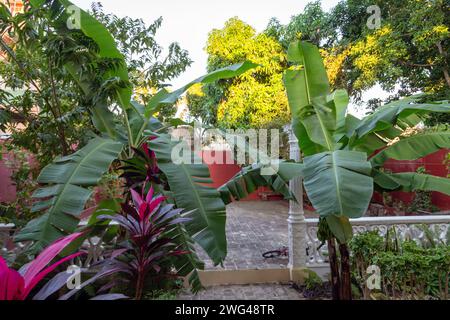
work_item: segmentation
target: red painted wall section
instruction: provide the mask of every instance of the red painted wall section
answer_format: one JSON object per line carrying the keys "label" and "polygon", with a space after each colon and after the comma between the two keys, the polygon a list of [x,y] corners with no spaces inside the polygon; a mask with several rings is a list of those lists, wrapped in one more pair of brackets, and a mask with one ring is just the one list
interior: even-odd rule
{"label": "red painted wall section", "polygon": [[[394,172],[415,172],[420,167],[424,167],[427,173],[435,176],[446,177],[449,173],[448,167],[444,164],[447,154],[450,150],[441,150],[437,152],[420,159],[412,161],[406,161],[388,160],[384,167]],[[432,192],[432,203],[436,206],[443,210],[450,210],[450,196],[437,192]],[[393,199],[400,200],[406,204],[409,204],[414,198],[414,193],[398,192],[392,192],[391,194]],[[378,194],[373,198],[377,202],[382,202],[382,197]]]}
{"label": "red painted wall section", "polygon": [[[2,156],[0,162],[0,202],[7,203],[12,202],[16,200],[16,187],[14,183],[11,178],[12,173],[12,169],[7,165],[7,161],[11,162],[10,166],[17,166],[16,161],[14,161],[14,155],[13,151],[9,152],[2,146],[5,141],[0,139],[0,152],[2,152]],[[30,165],[30,169],[35,170],[38,168],[38,163],[33,154],[29,153],[27,155],[27,160]]]}
{"label": "red painted wall section", "polygon": [[5,159],[7,159],[11,156],[7,153],[3,153],[2,156],[2,160],[0,160],[0,202],[11,202],[15,200],[16,196],[16,188],[11,179],[11,169],[8,168],[5,163]]}
{"label": "red painted wall section", "polygon": [[[240,166],[234,163],[232,153],[231,151],[223,151],[206,150],[202,151],[202,160],[207,164],[210,171],[211,178],[214,182],[210,186],[217,188],[221,186],[230,179],[237,173],[240,171]],[[270,189],[266,188],[260,188],[242,200],[261,200],[260,193],[270,192]],[[274,200],[280,198],[278,197],[273,197]],[[270,200],[271,198],[267,198]]]}

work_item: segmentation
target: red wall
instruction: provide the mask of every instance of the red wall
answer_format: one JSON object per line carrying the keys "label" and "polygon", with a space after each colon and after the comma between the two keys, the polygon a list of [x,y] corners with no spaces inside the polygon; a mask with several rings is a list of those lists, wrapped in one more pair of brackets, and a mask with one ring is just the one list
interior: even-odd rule
{"label": "red wall", "polygon": [[16,188],[11,179],[10,180],[11,175],[11,171],[6,165],[4,161],[4,160],[9,158],[11,156],[7,153],[3,153],[2,156],[2,160],[0,160],[0,202],[11,202],[15,200],[16,196]]}
{"label": "red wall", "polygon": [[[229,159],[233,159],[231,151],[223,151],[205,150],[202,155],[202,159],[207,163],[213,182],[210,186],[217,188],[221,186],[230,179],[237,173],[240,171],[241,167],[235,163],[231,164],[227,164],[227,155]],[[269,188],[261,187],[244,199],[242,200],[261,200],[260,193],[272,192]],[[278,200],[283,198],[280,195],[275,197],[269,197],[268,200]],[[214,158],[218,163],[213,163]],[[217,159],[222,159],[218,162]]]}
{"label": "red wall", "polygon": [[[404,161],[388,160],[385,165],[386,169],[392,170],[392,172],[413,172],[418,168],[422,166],[426,169],[427,173],[437,176],[446,177],[449,172],[445,164],[443,163],[449,150],[440,150],[421,159],[410,161]],[[240,166],[233,164],[226,164],[226,153],[231,158],[231,151],[203,151],[203,158],[205,162],[214,158],[219,153],[224,164],[208,164],[213,182],[212,186],[217,187],[221,186],[232,177],[240,170]],[[450,197],[444,194],[437,192],[432,192],[432,203],[442,210],[450,210]],[[400,200],[408,205],[413,199],[415,193],[397,192],[390,193],[393,199]],[[260,188],[244,200],[261,200],[260,193],[271,191],[267,188]],[[380,194],[375,193],[373,201],[381,203],[382,199]],[[273,200],[281,199],[281,197],[275,198],[274,196]]]}
{"label": "red wall", "polygon": [[[16,166],[18,165],[14,160],[14,153],[6,151],[6,148],[3,148],[3,144],[5,143],[5,140],[0,139],[0,152],[2,152],[2,156],[0,162],[0,202],[6,203],[15,201],[16,197],[16,187],[11,179],[12,169],[10,169],[6,163],[8,160],[12,162],[11,166]],[[29,163],[32,170],[38,169],[38,163],[34,156],[30,152],[27,156],[27,160]]]}
{"label": "red wall", "polygon": [[[443,163],[449,150],[441,150],[439,151],[417,160],[409,161],[388,160],[384,167],[394,172],[414,172],[420,167],[424,167],[427,173],[435,176],[446,177],[449,173],[447,166]],[[432,192],[432,203],[436,206],[443,210],[450,210],[450,196],[437,192]],[[413,199],[415,193],[397,192],[392,192],[391,194],[393,199],[400,200],[406,204],[410,203]],[[381,197],[378,193],[373,199],[377,202],[382,202]]]}

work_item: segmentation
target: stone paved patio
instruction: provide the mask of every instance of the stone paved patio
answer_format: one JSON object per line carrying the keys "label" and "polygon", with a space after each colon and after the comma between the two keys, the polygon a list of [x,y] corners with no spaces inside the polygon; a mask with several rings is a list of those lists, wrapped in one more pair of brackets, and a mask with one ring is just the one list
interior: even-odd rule
{"label": "stone paved patio", "polygon": [[[242,201],[227,205],[227,222],[226,227],[228,246],[228,254],[223,267],[219,266],[215,267],[202,248],[197,248],[198,255],[205,263],[205,270],[229,270],[285,268],[288,262],[288,257],[265,259],[261,255],[267,251],[277,249],[288,244],[288,227],[287,222],[289,205],[287,201]],[[177,299],[184,300],[300,300],[305,298],[288,284],[269,283],[266,284],[232,285],[210,286],[194,295],[187,289],[178,295]],[[305,217],[312,217],[311,212],[305,212]]]}
{"label": "stone paved patio", "polygon": [[191,294],[188,290],[181,293],[177,298],[179,300],[304,300],[305,298],[298,292],[289,285],[285,284],[275,284],[270,284],[235,285],[219,286],[213,286],[201,291],[196,295]]}
{"label": "stone paved patio", "polygon": [[[228,254],[223,267],[219,266],[215,267],[211,261],[203,251],[199,247],[198,252],[200,257],[205,263],[205,270],[217,270],[264,269],[286,267],[288,261],[288,257],[265,259],[261,256],[264,252],[277,249],[288,244],[288,227],[287,223],[288,211],[288,201],[242,201],[231,204],[227,206],[227,223],[226,227],[228,244]],[[305,212],[306,217],[312,216],[310,212]]]}

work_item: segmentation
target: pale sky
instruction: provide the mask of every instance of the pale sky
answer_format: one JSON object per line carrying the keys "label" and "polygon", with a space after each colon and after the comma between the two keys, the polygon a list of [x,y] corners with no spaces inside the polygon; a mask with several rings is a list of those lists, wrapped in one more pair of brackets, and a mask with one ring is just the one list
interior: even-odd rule
{"label": "pale sky", "polygon": [[[209,32],[215,28],[222,28],[229,18],[236,16],[252,26],[258,31],[263,31],[271,18],[275,17],[284,24],[288,23],[291,16],[300,13],[309,1],[299,0],[189,0],[168,0],[164,1],[158,0],[103,0],[102,2],[105,12],[111,12],[119,16],[129,16],[135,18],[141,18],[149,24],[159,17],[163,16],[163,23],[157,34],[158,43],[165,47],[172,42],[178,42],[182,48],[188,50],[193,63],[180,77],[171,81],[174,87],[177,88],[205,73],[207,56],[204,50]],[[382,97],[386,95],[379,89],[374,89],[363,95],[364,100],[374,97]],[[83,9],[89,9],[93,0],[71,0]],[[340,0],[322,0],[322,7],[327,10],[337,4]]]}

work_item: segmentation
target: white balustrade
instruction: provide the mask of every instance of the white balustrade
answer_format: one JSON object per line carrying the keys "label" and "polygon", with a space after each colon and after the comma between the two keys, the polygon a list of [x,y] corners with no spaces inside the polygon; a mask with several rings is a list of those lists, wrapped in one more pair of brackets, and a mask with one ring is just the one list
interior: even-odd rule
{"label": "white balustrade", "polygon": [[[429,215],[425,216],[401,216],[379,217],[364,217],[357,219],[349,219],[355,234],[361,233],[366,231],[377,230],[381,236],[385,236],[388,230],[395,227],[396,236],[401,240],[410,239],[419,243],[427,240],[427,236],[423,226],[429,228],[432,233],[435,242],[439,242],[448,243],[448,238],[450,230],[450,215]],[[307,249],[308,257],[306,265],[310,268],[327,266],[327,248],[326,244],[321,246],[321,241],[317,239],[318,219],[305,219],[307,226]]]}

